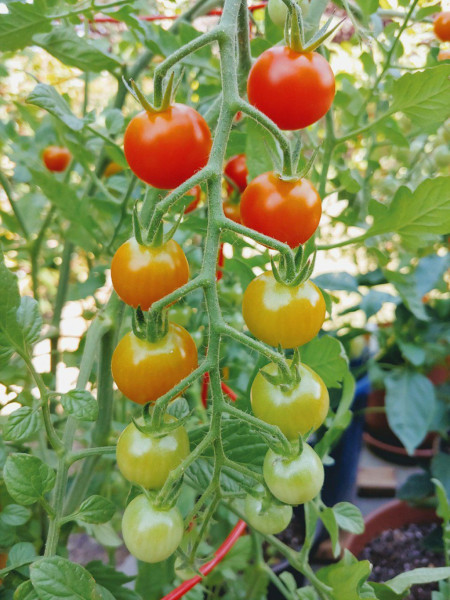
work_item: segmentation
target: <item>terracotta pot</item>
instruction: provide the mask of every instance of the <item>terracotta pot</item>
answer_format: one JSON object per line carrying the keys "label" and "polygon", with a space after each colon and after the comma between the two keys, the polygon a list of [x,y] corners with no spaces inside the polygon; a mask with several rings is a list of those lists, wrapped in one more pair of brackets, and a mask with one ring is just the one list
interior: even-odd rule
{"label": "terracotta pot", "polygon": [[364,533],[357,535],[352,534],[347,539],[345,546],[351,553],[357,557],[361,554],[362,550],[375,538],[379,536],[383,531],[399,528],[412,523],[418,524],[423,523],[441,522],[433,509],[413,507],[403,501],[395,500],[384,505],[367,516],[365,520],[365,529]]}

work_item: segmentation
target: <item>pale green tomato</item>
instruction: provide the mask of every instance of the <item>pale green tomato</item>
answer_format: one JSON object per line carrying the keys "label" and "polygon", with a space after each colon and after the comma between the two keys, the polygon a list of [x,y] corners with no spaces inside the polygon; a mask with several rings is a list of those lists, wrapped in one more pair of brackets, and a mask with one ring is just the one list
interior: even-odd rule
{"label": "pale green tomato", "polygon": [[163,561],[173,554],[180,544],[183,536],[184,528],[183,520],[177,507],[167,510],[157,509],[145,495],[140,495],[132,500],[125,510],[122,521],[122,532],[125,544],[130,553],[139,560],[150,563]]}
{"label": "pale green tomato", "polygon": [[[282,0],[269,0],[268,5],[268,9],[270,17],[273,23],[281,27],[284,27],[286,19],[287,13],[287,8]],[[308,0],[297,0],[297,4],[302,8],[302,15],[304,19],[307,15],[309,10],[309,5]]]}
{"label": "pale green tomato", "polygon": [[[326,387],[320,376],[307,366],[303,364],[299,364],[298,368],[301,380],[297,386],[288,391],[283,391],[280,386],[274,386],[266,380],[260,371],[254,379],[251,389],[251,404],[255,416],[268,423],[278,426],[287,438],[292,440],[298,438],[299,434],[303,435],[312,429],[317,430],[325,420],[329,407],[329,395]],[[271,362],[261,370],[275,376],[278,372],[278,366]],[[292,361],[287,361],[289,365]]]}
{"label": "pale green tomato", "polygon": [[185,581],[194,577],[198,574],[193,568],[185,564],[181,557],[177,557],[175,561],[174,569],[177,577],[183,581]]}
{"label": "pale green tomato", "polygon": [[[188,436],[186,430],[182,425],[169,433],[160,437],[154,435],[141,433],[131,422],[120,435],[117,445],[116,454],[118,467],[123,476],[130,482],[152,490],[162,488],[170,472],[178,466],[188,455],[190,450]],[[165,422],[169,423],[177,420],[169,415],[165,415]]]}
{"label": "pale green tomato", "polygon": [[304,443],[302,454],[294,459],[275,454],[270,448],[266,455],[263,467],[263,473],[266,484],[274,496],[283,503],[294,505],[302,504],[315,498],[323,486],[324,478],[324,468],[318,455],[308,444]]}
{"label": "pale green tomato", "polygon": [[250,526],[261,533],[268,535],[274,535],[279,533],[285,529],[289,524],[292,518],[293,511],[291,506],[274,504],[267,505],[267,507],[263,506],[263,498],[258,498],[248,495],[245,501],[245,519]]}

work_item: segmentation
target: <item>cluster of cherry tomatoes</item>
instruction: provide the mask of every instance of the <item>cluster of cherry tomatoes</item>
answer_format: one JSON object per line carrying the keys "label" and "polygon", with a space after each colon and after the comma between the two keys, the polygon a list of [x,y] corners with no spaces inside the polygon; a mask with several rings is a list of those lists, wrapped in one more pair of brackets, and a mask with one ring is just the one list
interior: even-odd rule
{"label": "cluster of cherry tomatoes", "polygon": [[[433,26],[435,35],[440,41],[445,42],[450,42],[450,11],[439,13],[434,22]],[[443,48],[439,51],[438,58],[439,61],[450,60],[450,49]]]}

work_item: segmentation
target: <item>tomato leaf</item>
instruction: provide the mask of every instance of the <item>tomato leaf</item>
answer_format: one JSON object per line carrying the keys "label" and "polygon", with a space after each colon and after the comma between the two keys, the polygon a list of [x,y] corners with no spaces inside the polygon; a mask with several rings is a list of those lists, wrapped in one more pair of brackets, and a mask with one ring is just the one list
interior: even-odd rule
{"label": "tomato leaf", "polygon": [[42,3],[37,6],[19,1],[7,3],[9,14],[2,14],[0,21],[0,48],[2,52],[17,50],[24,48],[32,42],[33,35],[39,32],[50,31],[52,27],[52,16],[44,14],[45,9]]}
{"label": "tomato leaf", "polygon": [[360,509],[356,506],[348,502],[341,502],[332,507],[333,512],[337,523],[340,528],[355,534],[361,534],[364,530],[364,521]]}
{"label": "tomato leaf", "polygon": [[41,600],[53,600],[56,598],[63,598],[66,600],[92,600],[96,599],[95,586],[95,581],[86,569],[79,565],[58,556],[47,558],[42,558],[31,565],[30,570],[30,575],[31,581],[40,599]]}
{"label": "tomato leaf", "polygon": [[30,519],[31,515],[30,510],[22,506],[14,504],[6,505],[0,514],[0,522],[10,526],[17,527],[23,525]]}
{"label": "tomato leaf", "polygon": [[108,499],[98,495],[93,495],[83,501],[77,514],[77,518],[87,523],[104,523],[110,521],[115,512],[115,505]]}
{"label": "tomato leaf", "polygon": [[327,335],[316,338],[301,348],[301,360],[316,372],[323,380],[327,387],[341,387],[341,383],[348,369],[348,360],[342,345],[337,339]]}
{"label": "tomato leaf", "polygon": [[3,436],[6,441],[25,441],[33,437],[39,430],[42,425],[38,412],[30,407],[22,407],[9,415],[6,423],[3,429]]}
{"label": "tomato leaf", "polygon": [[31,582],[32,581],[27,581],[19,585],[19,587],[15,590],[14,595],[14,600],[39,600],[39,598]]}
{"label": "tomato leaf", "polygon": [[430,583],[446,579],[450,577],[450,567],[440,567],[436,568],[420,568],[405,572],[384,583],[395,593],[404,594],[413,585]]}
{"label": "tomato leaf", "polygon": [[11,455],[7,458],[3,472],[4,479],[8,492],[15,501],[24,506],[35,503],[54,487],[55,479],[55,472],[38,458],[25,454],[16,453]]}
{"label": "tomato leaf", "polygon": [[413,191],[404,186],[399,188],[390,204],[386,205],[373,201],[369,204],[369,211],[374,220],[373,224],[367,232],[368,236],[394,232],[401,236],[404,245],[409,249],[416,249],[426,246],[434,236],[446,234],[450,229],[450,206],[448,200],[448,191],[450,184],[450,177],[439,177],[432,179],[426,179]]}
{"label": "tomato leaf", "polygon": [[44,109],[62,122],[68,127],[74,131],[80,131],[85,125],[84,121],[74,115],[65,99],[51,86],[39,83],[35,87],[27,99],[28,103],[32,104]]}
{"label": "tomato leaf", "polygon": [[386,412],[390,427],[399,438],[410,456],[424,439],[428,431],[432,420],[436,402],[434,387],[430,380],[423,375],[405,368],[401,368],[390,373],[385,377],[386,393]]}
{"label": "tomato leaf", "polygon": [[333,600],[361,600],[361,590],[363,585],[367,580],[371,571],[371,566],[368,560],[358,561],[347,552],[345,553],[344,559],[335,564],[320,569],[317,573],[318,578],[324,583],[330,586],[333,590],[332,594]]}
{"label": "tomato leaf", "polygon": [[71,415],[75,416],[78,420],[85,421],[95,421],[98,417],[98,405],[96,400],[92,394],[85,390],[79,390],[75,389],[61,396],[61,402],[66,412]]}

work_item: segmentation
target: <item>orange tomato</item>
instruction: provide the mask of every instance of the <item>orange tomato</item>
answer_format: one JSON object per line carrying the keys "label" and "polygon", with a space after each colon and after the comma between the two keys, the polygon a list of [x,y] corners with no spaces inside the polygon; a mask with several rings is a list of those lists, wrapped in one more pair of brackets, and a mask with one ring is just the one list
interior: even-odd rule
{"label": "orange tomato", "polygon": [[434,22],[434,30],[436,37],[442,41],[450,41],[450,10],[445,12],[441,12],[437,17]]}
{"label": "orange tomato", "polygon": [[49,146],[43,151],[42,158],[44,163],[48,170],[55,172],[61,172],[65,170],[70,162],[72,156],[70,152],[67,148],[63,147],[55,146]]}

